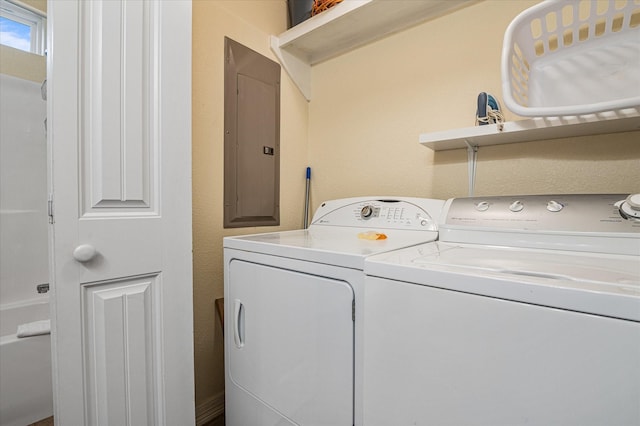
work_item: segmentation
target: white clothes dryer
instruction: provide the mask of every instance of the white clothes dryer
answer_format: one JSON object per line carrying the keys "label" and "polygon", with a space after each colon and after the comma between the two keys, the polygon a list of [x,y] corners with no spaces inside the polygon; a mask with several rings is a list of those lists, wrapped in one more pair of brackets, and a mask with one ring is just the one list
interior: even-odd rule
{"label": "white clothes dryer", "polygon": [[322,204],[316,212],[308,229],[224,238],[225,309],[225,374],[226,422],[227,426],[320,425],[345,426],[361,425],[361,360],[362,296],[364,258],[368,256],[435,240],[437,236],[437,221],[445,201],[414,198],[367,197],[329,201]]}
{"label": "white clothes dryer", "polygon": [[367,426],[440,425],[522,425],[631,426],[640,424],[640,199],[618,195],[555,195],[543,196],[465,198],[448,200],[442,213],[438,241],[367,258],[365,268],[364,392],[363,397],[364,422]]}

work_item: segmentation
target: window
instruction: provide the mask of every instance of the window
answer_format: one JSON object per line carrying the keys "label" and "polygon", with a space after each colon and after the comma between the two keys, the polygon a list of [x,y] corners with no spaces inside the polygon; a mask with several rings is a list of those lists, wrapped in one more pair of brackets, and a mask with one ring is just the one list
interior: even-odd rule
{"label": "window", "polygon": [[35,9],[24,6],[17,2],[13,2],[8,0],[0,0],[0,44],[6,45],[14,48],[33,53],[43,55],[45,50],[46,40],[46,18],[43,13]]}

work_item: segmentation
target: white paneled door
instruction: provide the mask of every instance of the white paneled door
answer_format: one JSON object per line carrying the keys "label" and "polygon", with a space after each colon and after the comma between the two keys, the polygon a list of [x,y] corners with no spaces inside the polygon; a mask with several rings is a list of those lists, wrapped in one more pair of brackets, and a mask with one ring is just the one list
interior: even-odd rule
{"label": "white paneled door", "polygon": [[194,422],[191,220],[191,1],[169,0],[53,0],[48,2],[49,41],[48,58],[48,111],[52,225],[51,232],[52,331],[56,425],[188,425]]}

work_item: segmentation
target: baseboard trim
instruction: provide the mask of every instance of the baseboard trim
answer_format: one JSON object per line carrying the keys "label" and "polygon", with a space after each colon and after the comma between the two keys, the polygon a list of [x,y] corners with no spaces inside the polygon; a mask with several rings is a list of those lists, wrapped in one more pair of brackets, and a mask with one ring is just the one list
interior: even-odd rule
{"label": "baseboard trim", "polygon": [[223,391],[204,402],[195,407],[196,419],[196,425],[199,426],[203,425],[211,421],[224,413],[225,405],[225,395]]}

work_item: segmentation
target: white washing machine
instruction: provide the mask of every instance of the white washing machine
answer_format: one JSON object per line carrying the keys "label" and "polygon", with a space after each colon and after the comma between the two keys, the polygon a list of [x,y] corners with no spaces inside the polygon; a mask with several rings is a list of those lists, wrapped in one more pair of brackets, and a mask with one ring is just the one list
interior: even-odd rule
{"label": "white washing machine", "polygon": [[543,196],[466,198],[449,200],[443,210],[438,241],[367,258],[365,268],[364,390],[363,399],[364,422],[367,426],[440,425],[521,425],[640,426],[640,196],[604,195],[555,195]]}
{"label": "white washing machine", "polygon": [[309,229],[224,238],[225,312],[225,374],[226,422],[228,426],[314,425],[341,426],[361,425],[361,346],[363,265],[367,256],[435,240],[437,236],[437,221],[445,201],[413,198],[388,198],[372,197],[327,201],[316,211]]}

